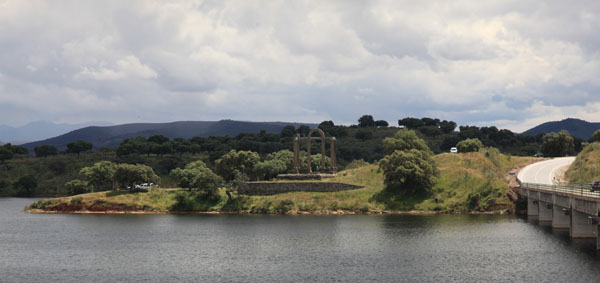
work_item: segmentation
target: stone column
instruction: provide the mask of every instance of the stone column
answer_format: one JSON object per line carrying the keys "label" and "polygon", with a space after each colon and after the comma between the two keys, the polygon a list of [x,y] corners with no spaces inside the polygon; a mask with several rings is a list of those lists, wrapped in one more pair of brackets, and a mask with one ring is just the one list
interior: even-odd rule
{"label": "stone column", "polygon": [[298,174],[300,173],[300,169],[299,150],[299,137],[297,136],[295,137],[294,138],[294,143],[293,147],[294,151],[294,165],[295,173]]}
{"label": "stone column", "polygon": [[540,201],[538,201],[538,210],[539,208],[538,217],[538,221],[543,222],[551,222],[553,219],[553,204]]}
{"label": "stone column", "polygon": [[597,224],[592,224],[591,222],[590,215],[577,211],[573,209],[571,215],[571,223],[570,236],[573,238],[597,238]]}
{"label": "stone column", "polygon": [[308,139],[308,143],[307,141],[308,146],[307,150],[308,156],[307,155],[308,172],[309,174],[312,173],[311,160],[311,138],[309,135]]}
{"label": "stone column", "polygon": [[322,137],[321,140],[321,165],[320,172],[324,172],[323,171],[325,167],[325,160],[326,156],[325,145],[326,140]]}
{"label": "stone column", "polygon": [[331,170],[333,174],[335,174],[337,173],[336,162],[335,143],[336,139],[337,138],[333,137],[331,139],[330,149],[330,153],[331,157],[330,156],[331,166]]}
{"label": "stone column", "polygon": [[552,227],[554,228],[561,229],[566,229],[570,228],[570,213],[571,215],[570,209],[564,208],[559,206],[555,204],[553,207]]}
{"label": "stone column", "polygon": [[527,211],[527,215],[530,216],[537,216],[539,211],[538,207],[539,205],[538,201],[529,197],[528,196]]}

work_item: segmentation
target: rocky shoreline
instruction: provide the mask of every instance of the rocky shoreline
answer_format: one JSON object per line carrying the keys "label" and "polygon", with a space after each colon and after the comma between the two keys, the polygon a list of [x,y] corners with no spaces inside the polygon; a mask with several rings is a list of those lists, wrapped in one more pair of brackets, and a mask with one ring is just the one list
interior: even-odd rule
{"label": "rocky shoreline", "polygon": [[54,210],[32,209],[27,209],[23,211],[27,213],[50,214],[254,214],[277,215],[427,215],[450,214],[466,214],[470,215],[493,214],[510,214],[513,212],[507,209],[491,211],[429,211],[421,210],[399,211],[392,210],[372,211],[335,210],[301,211],[294,210],[286,211],[266,211],[249,210],[227,211],[184,211],[140,210],[90,210]]}

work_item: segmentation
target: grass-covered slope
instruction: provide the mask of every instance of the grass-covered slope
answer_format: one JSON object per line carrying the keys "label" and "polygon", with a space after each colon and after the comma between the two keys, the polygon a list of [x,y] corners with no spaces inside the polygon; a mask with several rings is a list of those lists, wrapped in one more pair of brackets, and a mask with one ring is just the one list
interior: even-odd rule
{"label": "grass-covered slope", "polygon": [[591,183],[600,180],[600,143],[591,143],[586,146],[577,156],[575,161],[571,165],[567,171],[566,175],[569,181],[575,183]]}
{"label": "grass-covered slope", "polygon": [[433,157],[440,171],[438,182],[430,193],[408,197],[395,193],[389,193],[384,190],[383,176],[377,166],[372,164],[340,172],[336,178],[327,180],[363,186],[361,189],[329,193],[297,192],[265,196],[238,196],[230,203],[224,190],[220,190],[218,195],[210,199],[178,189],[154,189],[149,192],[130,193],[124,192],[103,192],[45,200],[35,203],[30,207],[35,209],[56,210],[64,212],[82,210],[102,211],[106,210],[187,211],[245,211],[265,213],[298,212],[323,212],[343,210],[348,211],[375,212],[389,210],[465,211],[511,209],[512,205],[505,195],[508,187],[505,181],[505,175],[510,169],[530,162],[532,158],[503,156],[492,150],[479,153],[453,154],[443,154]]}

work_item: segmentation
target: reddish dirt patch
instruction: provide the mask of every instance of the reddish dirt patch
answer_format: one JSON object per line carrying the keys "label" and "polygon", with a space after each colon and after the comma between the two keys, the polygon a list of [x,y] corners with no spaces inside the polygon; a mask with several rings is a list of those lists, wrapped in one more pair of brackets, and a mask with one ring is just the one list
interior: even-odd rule
{"label": "reddish dirt patch", "polygon": [[51,208],[47,209],[49,211],[63,213],[67,213],[83,211],[98,212],[109,212],[107,211],[115,212],[136,211],[140,210],[133,206],[129,206],[121,204],[108,204],[104,202],[100,201],[94,203],[90,205],[83,203],[74,204],[62,203],[58,205]]}

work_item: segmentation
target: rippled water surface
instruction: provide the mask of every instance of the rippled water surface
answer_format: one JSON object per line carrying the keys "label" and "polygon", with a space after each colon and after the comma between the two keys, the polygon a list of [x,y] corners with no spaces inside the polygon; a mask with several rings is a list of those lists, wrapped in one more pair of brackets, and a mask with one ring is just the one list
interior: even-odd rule
{"label": "rippled water surface", "polygon": [[47,215],[27,214],[20,212],[32,199],[0,198],[0,282],[113,282],[117,281],[142,282],[361,282],[597,282],[600,278],[600,259],[595,250],[595,240],[569,240],[568,231],[554,231],[547,225],[538,225],[536,221],[511,216],[469,215],[408,216],[404,215],[380,216],[291,216],[223,215]]}

